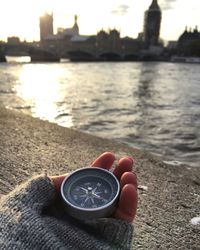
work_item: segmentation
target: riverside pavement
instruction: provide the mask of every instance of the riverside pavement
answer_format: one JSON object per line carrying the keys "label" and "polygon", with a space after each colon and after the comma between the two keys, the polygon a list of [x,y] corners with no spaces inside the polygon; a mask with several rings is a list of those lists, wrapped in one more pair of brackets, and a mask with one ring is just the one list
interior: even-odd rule
{"label": "riverside pavement", "polygon": [[190,167],[185,165],[177,166],[168,165],[163,163],[162,159],[142,150],[135,149],[124,144],[109,140],[100,138],[63,127],[25,115],[19,112],[13,111],[0,107],[0,195],[4,195],[13,189],[17,185],[26,180],[31,176],[42,173],[46,170],[49,175],[57,175],[72,171],[85,166],[89,166],[92,161],[103,152],[108,151],[114,152],[119,158],[124,156],[129,155],[135,158],[136,162],[134,169],[138,177],[139,187],[138,191],[139,195],[138,212],[134,223],[135,227],[133,249],[177,249],[186,250],[190,249],[195,250],[200,249],[200,225],[194,225],[189,221],[195,217],[200,217],[200,167]]}

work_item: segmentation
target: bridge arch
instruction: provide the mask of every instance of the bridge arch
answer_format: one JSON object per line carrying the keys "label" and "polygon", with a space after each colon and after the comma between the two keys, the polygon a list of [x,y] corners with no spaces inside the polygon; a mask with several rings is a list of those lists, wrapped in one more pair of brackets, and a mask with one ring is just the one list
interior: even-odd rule
{"label": "bridge arch", "polygon": [[122,59],[120,55],[120,54],[112,52],[106,52],[104,53],[103,53],[99,55],[99,59],[103,60],[104,61],[120,61]]}
{"label": "bridge arch", "polygon": [[125,56],[123,57],[125,61],[138,61],[139,59],[139,55],[137,54],[125,54],[127,55],[123,55]]}
{"label": "bridge arch", "polygon": [[96,59],[96,57],[91,53],[85,51],[77,50],[73,50],[75,51],[70,51],[68,52],[68,56],[71,61],[95,61]]}

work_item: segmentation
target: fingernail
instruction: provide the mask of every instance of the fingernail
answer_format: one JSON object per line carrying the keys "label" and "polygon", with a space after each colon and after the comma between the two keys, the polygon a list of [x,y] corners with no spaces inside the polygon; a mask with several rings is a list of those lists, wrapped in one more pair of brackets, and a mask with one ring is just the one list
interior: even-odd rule
{"label": "fingernail", "polygon": [[135,162],[135,161],[132,157],[128,156],[127,158],[132,162],[133,165]]}

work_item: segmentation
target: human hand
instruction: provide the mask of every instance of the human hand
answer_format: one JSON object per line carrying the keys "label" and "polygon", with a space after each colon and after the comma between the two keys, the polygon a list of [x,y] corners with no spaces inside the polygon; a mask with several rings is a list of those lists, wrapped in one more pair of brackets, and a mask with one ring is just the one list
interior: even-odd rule
{"label": "human hand", "polygon": [[[137,179],[136,175],[132,171],[134,160],[130,157],[124,157],[119,160],[118,164],[113,171],[113,174],[116,176],[120,183],[120,188],[121,188],[119,200],[115,211],[114,212],[113,217],[117,219],[121,219],[130,222],[134,220],[136,214],[138,197],[137,196]],[[116,158],[114,154],[109,152],[105,152],[98,157],[91,165],[91,167],[100,167],[105,169],[110,170]],[[59,176],[52,176],[51,178],[54,184],[56,191],[57,195],[60,195],[60,188],[63,181],[67,174]]]}

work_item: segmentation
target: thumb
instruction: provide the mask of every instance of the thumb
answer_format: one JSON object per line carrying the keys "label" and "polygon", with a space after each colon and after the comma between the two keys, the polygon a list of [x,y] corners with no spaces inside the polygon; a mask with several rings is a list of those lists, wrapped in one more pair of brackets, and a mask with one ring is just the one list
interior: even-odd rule
{"label": "thumb", "polygon": [[56,191],[56,195],[60,196],[58,195],[60,195],[60,190],[62,183],[66,176],[68,176],[68,173],[66,173],[66,174],[58,176],[54,176],[50,177],[52,181]]}

